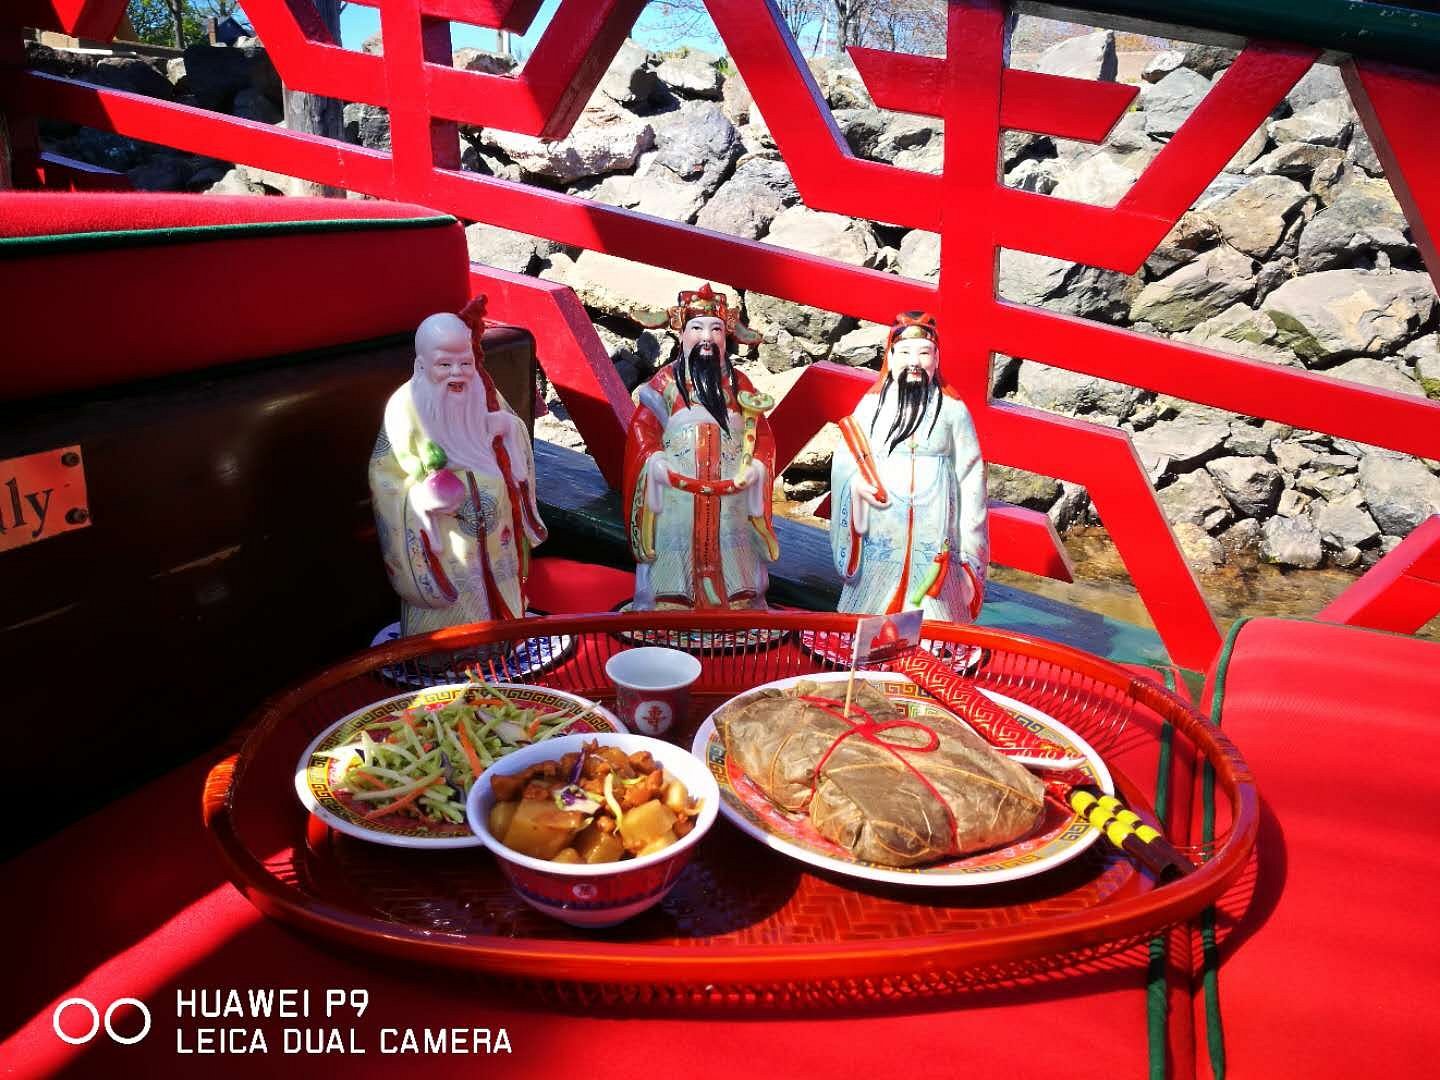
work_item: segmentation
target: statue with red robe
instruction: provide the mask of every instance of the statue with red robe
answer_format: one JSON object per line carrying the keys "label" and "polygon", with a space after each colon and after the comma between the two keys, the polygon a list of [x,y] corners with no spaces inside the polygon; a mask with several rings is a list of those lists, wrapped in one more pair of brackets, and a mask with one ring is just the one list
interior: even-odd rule
{"label": "statue with red robe", "polygon": [[778,558],[771,503],[775,469],[775,442],[764,413],[774,402],[759,392],[733,364],[735,343],[753,344],[759,337],[742,324],[725,297],[707,285],[681,293],[664,324],[679,335],[671,360],[635,392],[637,406],[627,433],[623,497],[631,548],[637,564],[635,610],[720,610],[765,608],[769,565]]}

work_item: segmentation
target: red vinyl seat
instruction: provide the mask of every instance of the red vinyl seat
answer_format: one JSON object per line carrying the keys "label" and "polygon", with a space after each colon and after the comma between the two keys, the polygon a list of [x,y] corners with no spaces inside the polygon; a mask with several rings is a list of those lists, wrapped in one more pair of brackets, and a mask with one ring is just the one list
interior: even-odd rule
{"label": "red vinyl seat", "polygon": [[31,398],[198,370],[229,362],[298,353],[412,332],[421,319],[437,310],[458,310],[468,298],[468,258],[463,229],[455,219],[423,207],[370,200],[135,194],[0,192],[0,312],[5,329],[7,355],[0,359],[0,401]]}
{"label": "red vinyl seat", "polygon": [[1433,748],[1440,697],[1440,643],[1316,622],[1263,618],[1241,623],[1210,675],[1213,712],[1253,769],[1263,807],[1255,870],[1223,903],[1217,917],[1219,1010],[1207,1009],[1202,983],[1196,983],[1197,1047],[1220,1045],[1232,1077],[1341,1077],[1418,1075],[1440,1047],[1440,1024],[1432,1004],[1440,990],[1440,919],[1440,851],[1435,838],[1440,815],[1440,782]]}

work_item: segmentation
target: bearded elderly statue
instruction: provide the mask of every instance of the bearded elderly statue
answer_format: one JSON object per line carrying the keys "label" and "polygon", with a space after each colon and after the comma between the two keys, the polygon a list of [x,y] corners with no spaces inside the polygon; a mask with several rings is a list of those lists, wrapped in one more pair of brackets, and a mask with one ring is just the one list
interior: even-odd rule
{"label": "bearded elderly statue", "polygon": [[972,623],[980,610],[988,565],[986,470],[969,412],[941,375],[939,338],[934,316],[918,312],[899,315],[889,333],[880,378],[840,426],[843,440],[832,461],[832,553],[844,583],[839,603],[840,611],[873,614],[922,608],[927,618]]}
{"label": "bearded elderly statue", "polygon": [[369,480],[386,572],[402,603],[401,633],[406,636],[470,622],[521,618],[524,614],[529,550],[547,536],[536,503],[532,449],[526,427],[498,391],[482,364],[483,297],[459,316],[442,312],[423,320],[416,334],[414,375],[389,398],[369,468]]}
{"label": "bearded elderly statue", "polygon": [[757,393],[747,377],[734,366],[734,345],[760,340],[740,320],[725,296],[707,285],[680,294],[667,319],[651,326],[667,326],[679,336],[670,361],[636,392],[637,406],[627,433],[623,495],[632,552],[637,564],[634,609],[709,610],[765,608],[769,564],[779,556],[772,524],[771,494],[774,475],[775,442],[764,414],[774,401]]}

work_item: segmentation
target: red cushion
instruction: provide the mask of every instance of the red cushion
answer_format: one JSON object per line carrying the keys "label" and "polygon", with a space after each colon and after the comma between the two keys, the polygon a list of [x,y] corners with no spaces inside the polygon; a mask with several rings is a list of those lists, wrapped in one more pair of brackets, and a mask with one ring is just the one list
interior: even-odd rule
{"label": "red cushion", "polygon": [[543,614],[572,614],[610,611],[632,598],[634,591],[634,573],[609,567],[591,565],[567,559],[542,557],[533,561],[527,585],[529,607]]}
{"label": "red cushion", "polygon": [[1308,1078],[1409,1075],[1440,1046],[1440,1029],[1432,1001],[1440,989],[1440,922],[1434,914],[1440,895],[1440,851],[1433,838],[1440,815],[1440,785],[1431,744],[1440,696],[1440,643],[1313,622],[1260,619],[1243,624],[1211,676],[1220,700],[1222,725],[1253,769],[1264,807],[1256,879],[1221,908],[1223,946],[1218,981],[1226,1058],[1234,1077],[1304,1076]]}
{"label": "red cushion", "polygon": [[431,312],[459,309],[468,297],[468,260],[462,227],[456,220],[421,207],[365,200],[94,194],[7,193],[0,196],[0,302],[6,338],[0,361],[0,400],[32,397],[199,369],[226,362],[282,355],[410,332]]}

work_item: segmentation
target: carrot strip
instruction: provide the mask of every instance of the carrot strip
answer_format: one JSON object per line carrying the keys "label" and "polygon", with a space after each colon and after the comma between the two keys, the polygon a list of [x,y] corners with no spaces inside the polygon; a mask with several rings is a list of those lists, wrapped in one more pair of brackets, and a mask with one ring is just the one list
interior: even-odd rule
{"label": "carrot strip", "polygon": [[478,779],[484,770],[477,754],[470,740],[469,735],[463,722],[457,722],[456,729],[456,735],[473,773],[474,777]]}
{"label": "carrot strip", "polygon": [[392,812],[408,806],[417,800],[427,790],[443,778],[438,774],[427,783],[413,790],[386,807],[361,815],[367,820],[372,820],[387,815]]}

